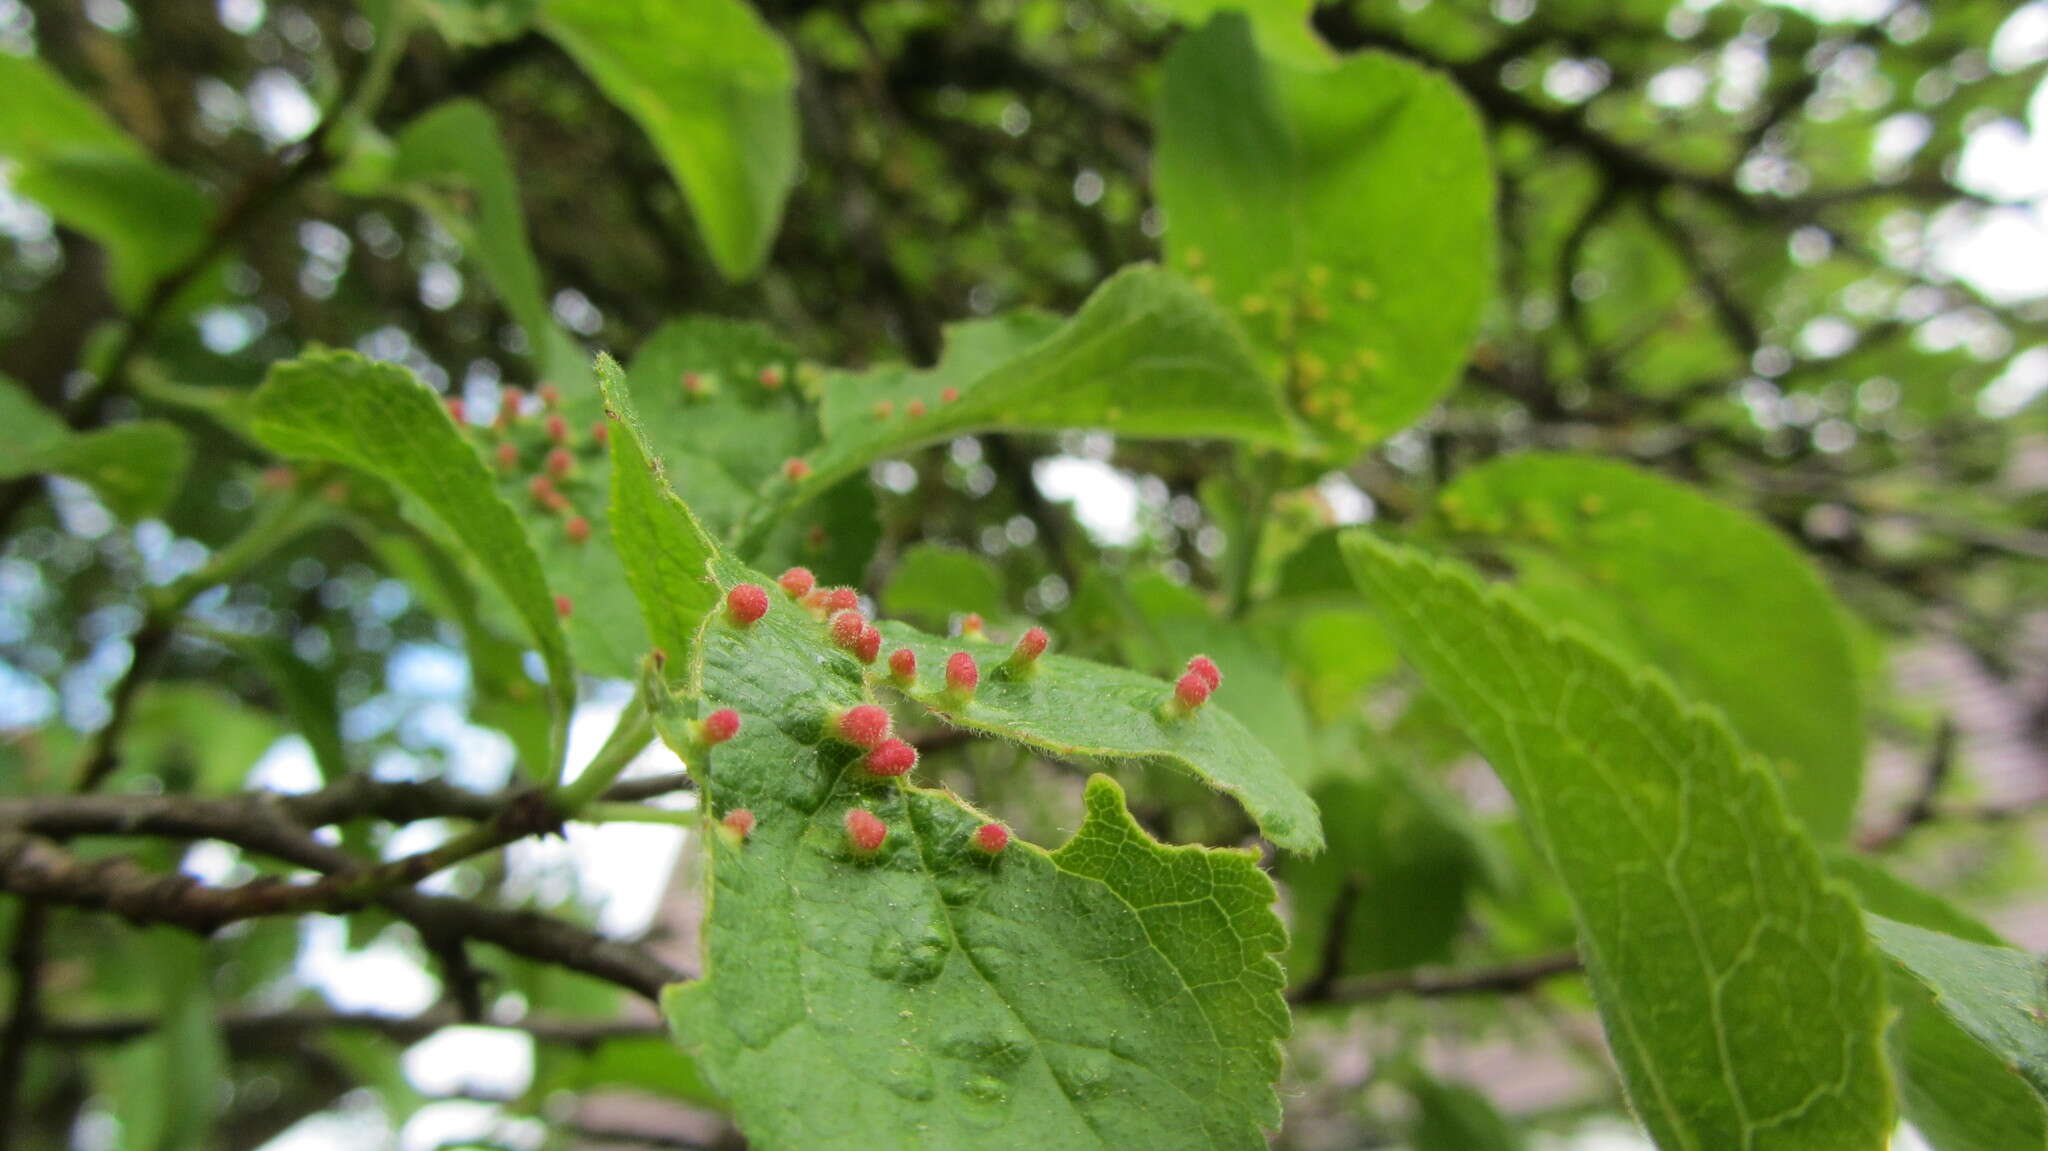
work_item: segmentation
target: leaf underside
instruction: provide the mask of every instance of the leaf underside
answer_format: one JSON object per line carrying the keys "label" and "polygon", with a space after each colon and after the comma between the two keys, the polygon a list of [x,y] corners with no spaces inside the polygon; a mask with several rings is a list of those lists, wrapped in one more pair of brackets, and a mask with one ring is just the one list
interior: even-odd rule
{"label": "leaf underside", "polygon": [[1508,592],[1483,588],[1468,572],[1356,532],[1343,541],[1355,577],[1429,687],[1450,705],[1513,795],[1525,825],[1571,895],[1595,997],[1633,1105],[1661,1148],[1760,1151],[1873,1151],[1886,1145],[1893,1126],[1893,1097],[1881,1052],[1885,1007],[1882,977],[1853,904],[1824,877],[1816,849],[1792,826],[1773,779],[1750,761],[1717,716],[1685,708],[1663,683],[1633,675],[1599,647],[1543,628]]}

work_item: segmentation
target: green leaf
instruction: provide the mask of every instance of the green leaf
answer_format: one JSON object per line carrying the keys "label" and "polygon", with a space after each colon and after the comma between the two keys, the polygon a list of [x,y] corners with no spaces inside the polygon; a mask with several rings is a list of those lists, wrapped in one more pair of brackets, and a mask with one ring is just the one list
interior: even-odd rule
{"label": "green leaf", "polygon": [[1816,850],[1791,822],[1775,784],[1712,713],[1686,708],[1663,682],[1634,674],[1598,646],[1542,627],[1511,592],[1483,588],[1468,572],[1354,532],[1343,541],[1355,578],[1429,688],[1451,706],[1514,797],[1525,826],[1571,896],[1595,997],[1634,1109],[1664,1149],[1728,1148],[1871,1151],[1885,1146],[1892,1129],[1893,1094],[1882,1064],[1883,987],[1854,904],[1824,877]]}
{"label": "green leaf", "polygon": [[123,1047],[104,1064],[108,1080],[100,1085],[120,1124],[121,1146],[139,1151],[197,1151],[211,1146],[215,1114],[228,1061],[209,984],[210,963],[206,941],[160,927],[127,944],[135,966],[155,983],[151,1006],[160,1026]]}
{"label": "green leaf", "polygon": [[1163,11],[1175,19],[1192,26],[1201,26],[1218,12],[1240,11],[1250,23],[1262,50],[1277,57],[1311,63],[1328,59],[1330,51],[1308,27],[1314,0],[1164,0],[1138,7]]}
{"label": "green leaf", "polygon": [[1773,759],[1792,811],[1818,839],[1838,841],[1851,829],[1863,766],[1862,708],[1845,618],[1814,566],[1787,540],[1752,517],[1684,486],[1619,463],[1583,457],[1529,453],[1497,459],[1462,473],[1438,499],[1446,521],[1468,539],[1495,546],[1517,567],[1519,588],[1551,618],[1571,619],[1620,649],[1666,672],[1694,700],[1720,708],[1745,744]]}
{"label": "green leaf", "polygon": [[[1035,674],[1014,677],[1001,669],[1009,647],[986,640],[940,639],[894,621],[881,624],[885,653],[904,646],[916,653],[919,679],[902,693],[926,706],[947,724],[1016,741],[1059,759],[1136,760],[1175,769],[1235,798],[1274,844],[1293,852],[1312,853],[1323,848],[1323,832],[1315,806],[1291,772],[1259,738],[1221,707],[1209,706],[1190,716],[1169,719],[1160,710],[1173,690],[1167,682],[1133,671],[1053,653],[1041,657]],[[972,653],[982,670],[980,687],[965,708],[952,703],[944,689],[945,660],[957,650]],[[1224,666],[1226,688],[1232,673]]]}
{"label": "green leaf", "polygon": [[2044,971],[2040,958],[2016,949],[1983,944],[1872,915],[1871,934],[1881,948],[1908,974],[1923,985],[1952,1020],[2027,1082],[2037,1094],[2048,1098],[2048,994],[2044,994]]}
{"label": "green leaf", "polygon": [[1261,57],[1241,16],[1224,15],[1179,41],[1166,60],[1154,176],[1171,262],[1238,317],[1275,379],[1290,381],[1297,407],[1338,444],[1365,444],[1396,432],[1424,413],[1456,379],[1492,288],[1493,182],[1485,138],[1477,115],[1452,82],[1411,62],[1381,53],[1362,53],[1331,64]]}
{"label": "green leaf", "polygon": [[[1004,1149],[1142,1147],[1261,1149],[1280,1113],[1271,1088],[1288,1023],[1274,951],[1285,945],[1269,884],[1250,853],[1155,844],[1128,816],[1119,787],[1103,776],[1089,783],[1083,828],[1055,853],[1018,841],[991,859],[968,846],[983,817],[946,792],[867,780],[850,764],[857,751],[820,737],[825,710],[865,699],[860,665],[825,642],[824,627],[780,597],[765,618],[745,630],[713,621],[701,645],[703,705],[735,707],[744,718],[738,738],[701,757],[708,803],[720,813],[744,806],[758,819],[750,838],[710,835],[712,886],[705,978],[670,988],[663,1003],[678,1037],[714,1087],[730,1099],[751,1145],[769,1151],[845,1146]],[[891,829],[878,854],[863,861],[849,853],[841,815],[852,806],[872,811]],[[657,725],[687,746],[674,715],[658,715]],[[759,577],[737,565],[720,565],[725,582]]]}
{"label": "green leaf", "polygon": [[1445,1082],[1418,1072],[1408,1077],[1407,1085],[1417,1104],[1416,1120],[1410,1136],[1414,1151],[1519,1151],[1526,1141],[1484,1094],[1464,1085]]}
{"label": "green leaf", "polygon": [[178,492],[190,458],[190,445],[181,428],[164,421],[140,421],[86,433],[75,433],[16,382],[0,375],[0,427],[7,427],[11,450],[0,461],[0,480],[49,473],[64,475],[87,485],[112,513],[125,520],[142,519],[162,512]]}
{"label": "green leaf", "polygon": [[271,713],[250,706],[224,688],[206,681],[151,681],[138,694],[131,719],[122,734],[120,774],[128,777],[148,773],[158,777],[165,792],[179,793],[228,794],[241,789],[251,768],[287,731]]}
{"label": "green leaf", "polygon": [[115,296],[125,308],[137,307],[158,279],[196,254],[205,242],[213,210],[209,199],[191,179],[158,163],[39,59],[0,52],[0,87],[8,96],[0,105],[0,157],[12,162],[11,183],[19,193],[42,204],[57,220],[91,237],[109,251]]}
{"label": "green leaf", "polygon": [[556,380],[572,393],[587,378],[588,358],[579,345],[554,321],[543,279],[527,237],[525,219],[511,157],[490,111],[474,100],[458,99],[439,105],[410,122],[397,136],[390,177],[459,241],[479,266],[528,340],[539,377]]}
{"label": "green leaf", "polygon": [[1291,947],[1287,961],[1291,979],[1299,983],[1321,973],[1332,942],[1328,938],[1340,901],[1349,898],[1336,976],[1408,968],[1450,959],[1452,945],[1468,920],[1470,898],[1487,877],[1480,841],[1450,798],[1410,771],[1369,757],[1358,778],[1331,778],[1312,793],[1331,838],[1328,851],[1311,858],[1284,856],[1277,863],[1277,873],[1290,894]]}
{"label": "green leaf", "polygon": [[541,27],[576,60],[603,92],[642,125],[687,198],[715,263],[728,279],[748,278],[763,264],[799,167],[795,63],[789,50],[753,9],[739,0],[547,0]]}
{"label": "green leaf", "polygon": [[[2001,1056],[1962,1029],[1923,983],[1896,966],[1890,978],[1891,998],[1900,1015],[1889,1033],[1889,1047],[1904,1114],[1937,1151],[2000,1151],[2048,1146],[2048,1107]],[[2004,944],[1995,932],[1934,894],[1902,882],[1867,859],[1839,852],[1829,860],[1830,871],[1853,886],[1866,912],[1995,948]]]}
{"label": "green leaf", "polygon": [[687,506],[672,491],[649,450],[621,369],[607,356],[599,359],[597,373],[613,424],[610,436],[612,537],[654,644],[668,654],[670,675],[684,674],[694,661],[695,637],[704,615],[717,604],[717,588],[710,582],[709,563],[717,549]]}
{"label": "green leaf", "polygon": [[897,364],[827,380],[820,415],[826,442],[813,458],[808,488],[861,469],[875,460],[973,431],[1100,428],[1133,438],[1215,438],[1285,446],[1296,436],[1274,386],[1261,375],[1227,317],[1178,277],[1157,267],[1138,265],[1124,269],[1100,286],[1074,317],[1062,324],[1035,312],[950,327],[944,354],[935,368],[921,372]]}
{"label": "green leaf", "polygon": [[921,542],[904,550],[880,595],[882,607],[891,615],[904,618],[920,626],[944,630],[954,614],[972,612],[994,620],[1008,611],[1001,573],[992,562],[982,556],[957,548]]}
{"label": "green leaf", "polygon": [[[182,429],[165,421],[139,421],[81,434],[68,434],[30,450],[13,450],[0,463],[0,480],[46,473],[63,475],[86,484],[115,516],[130,521],[161,514],[177,494],[190,459],[191,447]],[[0,382],[0,411],[12,409],[4,400],[9,390]]]}
{"label": "green leaf", "polygon": [[254,398],[254,431],[267,447],[287,457],[325,460],[366,471],[404,490],[430,513],[440,529],[461,542],[493,585],[501,591],[532,636],[547,670],[554,721],[550,771],[561,765],[567,720],[576,688],[574,671],[546,577],[514,512],[495,492],[490,472],[462,437],[437,397],[403,368],[340,352],[317,352],[273,366]]}

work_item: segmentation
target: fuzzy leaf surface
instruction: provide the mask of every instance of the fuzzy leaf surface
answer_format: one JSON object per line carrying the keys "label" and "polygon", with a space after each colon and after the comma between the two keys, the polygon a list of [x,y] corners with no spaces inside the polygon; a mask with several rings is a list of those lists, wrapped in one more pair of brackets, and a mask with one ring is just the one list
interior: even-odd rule
{"label": "fuzzy leaf surface", "polygon": [[[942,639],[893,621],[882,623],[884,653],[905,646],[917,654],[918,678],[905,692],[950,724],[1017,742],[1061,759],[1134,760],[1178,769],[1235,798],[1275,845],[1304,854],[1323,848],[1321,820],[1305,789],[1262,741],[1213,700],[1193,715],[1169,718],[1159,710],[1172,691],[1171,684],[1141,673],[1055,653],[1040,657],[1038,671],[1028,676],[1009,675],[1002,666],[1010,647],[987,640]],[[982,669],[980,688],[963,708],[947,696],[944,683],[945,660],[956,651],[969,651]]]}
{"label": "fuzzy leaf surface", "polygon": [[[714,1087],[731,1100],[750,1145],[772,1151],[838,1146],[1003,1149],[1172,1147],[1258,1151],[1280,1114],[1271,1086],[1288,1023],[1275,953],[1285,945],[1269,882],[1248,853],[1156,844],[1129,817],[1119,788],[1104,776],[1089,783],[1083,828],[1056,852],[1015,840],[995,858],[975,853],[969,837],[985,818],[948,793],[867,778],[853,766],[857,750],[822,737],[827,711],[869,699],[861,665],[829,644],[823,626],[776,591],[767,617],[742,630],[713,615],[699,648],[702,707],[734,707],[744,719],[738,737],[695,759],[714,815],[744,806],[757,817],[749,839],[713,833],[705,978],[670,988],[663,1003],[674,1031]],[[841,817],[857,806],[884,820],[890,833],[872,858],[850,851]],[[669,741],[689,746],[678,701],[655,717]],[[713,565],[723,585],[767,578],[723,559]]]}

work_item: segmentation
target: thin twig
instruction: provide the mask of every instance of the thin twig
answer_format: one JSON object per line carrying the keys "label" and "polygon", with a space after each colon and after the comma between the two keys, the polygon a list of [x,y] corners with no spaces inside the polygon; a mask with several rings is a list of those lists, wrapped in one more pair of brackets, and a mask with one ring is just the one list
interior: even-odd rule
{"label": "thin twig", "polygon": [[1418,968],[1365,975],[1336,981],[1315,999],[1298,992],[1289,997],[1294,1004],[1370,1002],[1399,996],[1442,997],[1484,993],[1521,993],[1554,978],[1579,972],[1582,963],[1575,951],[1564,951],[1481,967],[1459,968]]}

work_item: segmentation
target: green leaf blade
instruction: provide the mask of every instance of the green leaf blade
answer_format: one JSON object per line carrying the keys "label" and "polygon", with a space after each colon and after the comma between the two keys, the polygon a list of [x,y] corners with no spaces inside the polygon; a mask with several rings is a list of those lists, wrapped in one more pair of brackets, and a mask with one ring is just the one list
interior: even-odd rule
{"label": "green leaf blade", "polygon": [[[1255,1151],[1280,1114],[1271,1087],[1287,1022],[1275,952],[1285,946],[1270,887],[1250,853],[1155,844],[1132,822],[1116,784],[1101,776],[1090,782],[1084,827],[1056,853],[1017,840],[995,858],[974,852],[969,837],[986,818],[947,793],[865,779],[851,764],[858,751],[822,738],[823,715],[867,698],[860,665],[828,643],[823,626],[785,599],[775,599],[767,617],[744,630],[713,619],[699,648],[703,705],[735,707],[744,718],[739,735],[703,759],[706,796],[718,812],[746,806],[758,820],[749,839],[714,834],[706,978],[669,989],[663,1003],[674,1030],[714,1086],[729,1097],[752,1145],[771,1151],[833,1146],[1014,1149],[1161,1146]],[[873,859],[853,857],[840,822],[848,807],[863,807],[887,822],[890,834]],[[722,583],[765,578],[720,560]],[[657,720],[672,740],[680,733],[671,715]]]}
{"label": "green leaf blade", "polygon": [[764,262],[799,167],[795,64],[787,47],[748,4],[730,0],[548,0],[541,26],[574,58],[606,94],[642,125],[687,197],[715,263],[729,280],[750,278]]}
{"label": "green leaf blade", "polygon": [[1861,788],[1864,743],[1860,689],[1844,614],[1813,565],[1780,535],[1753,517],[1685,486],[1606,459],[1523,452],[1463,472],[1438,499],[1446,520],[1463,538],[1497,542],[1520,569],[1519,587],[1559,618],[1568,618],[1669,673],[1690,696],[1719,708],[1746,744],[1774,760],[1792,810],[1818,839],[1839,842],[1850,829]]}
{"label": "green leaf blade", "polygon": [[1506,592],[1482,588],[1468,573],[1354,532],[1343,541],[1355,577],[1427,684],[1451,705],[1514,796],[1526,827],[1571,894],[1596,998],[1634,1107],[1661,1147],[1876,1151],[1892,1133],[1893,1095],[1880,1052],[1884,1010],[1881,978],[1853,904],[1823,876],[1817,852],[1790,823],[1774,785],[1711,714],[1687,711],[1663,685],[1633,676],[1598,647],[1544,629]]}
{"label": "green leaf blade", "polygon": [[670,675],[684,674],[694,661],[694,643],[703,617],[718,601],[708,569],[717,548],[686,505],[675,495],[648,448],[621,370],[609,357],[600,357],[597,372],[613,427],[609,442],[612,538],[642,612],[652,644],[668,654]]}
{"label": "green leaf blade", "polygon": [[447,532],[461,541],[524,622],[543,659],[555,716],[553,758],[560,765],[567,716],[576,690],[575,673],[548,581],[515,512],[497,495],[490,473],[450,419],[440,401],[403,368],[340,352],[317,352],[274,366],[252,402],[254,432],[268,448],[290,458],[325,460],[371,473],[405,490],[429,510]]}
{"label": "green leaf blade", "polygon": [[828,381],[820,414],[826,442],[812,462],[819,482],[856,471],[877,459],[971,431],[1100,428],[1136,438],[1219,438],[1269,446],[1291,446],[1297,435],[1274,386],[1265,379],[1225,315],[1172,272],[1137,264],[1110,277],[1064,325],[1034,313],[962,325],[950,330],[945,353],[936,368],[918,373],[894,366]]}
{"label": "green leaf blade", "polygon": [[2044,994],[2044,972],[2040,958],[2013,948],[1988,945],[1872,915],[1871,935],[1892,960],[1927,989],[1955,1023],[2008,1065],[2040,1095],[2048,1099],[2048,994]]}
{"label": "green leaf blade", "polygon": [[1177,43],[1166,62],[1154,172],[1172,266],[1208,284],[1216,300],[1238,317],[1275,377],[1294,381],[1296,402],[1317,429],[1340,443],[1366,444],[1399,430],[1425,412],[1455,380],[1493,286],[1493,175],[1479,116],[1452,82],[1417,65],[1382,53],[1360,53],[1335,62],[1261,55],[1242,17],[1222,16]]}

